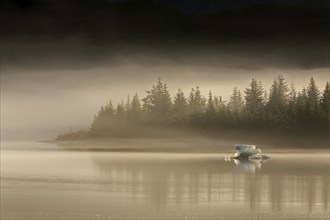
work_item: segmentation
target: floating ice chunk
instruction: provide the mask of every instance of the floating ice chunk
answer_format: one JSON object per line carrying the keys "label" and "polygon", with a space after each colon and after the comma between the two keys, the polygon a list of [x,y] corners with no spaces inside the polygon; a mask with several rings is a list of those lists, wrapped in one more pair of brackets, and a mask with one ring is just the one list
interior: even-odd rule
{"label": "floating ice chunk", "polygon": [[236,151],[234,157],[235,158],[247,158],[247,159],[251,156],[258,154],[261,154],[261,150],[256,148],[256,146],[254,145],[241,144],[237,144],[235,145]]}
{"label": "floating ice chunk", "polygon": [[266,160],[270,158],[268,155],[261,153],[260,154],[256,154],[249,157],[249,159],[251,159],[256,160],[254,159],[259,160]]}
{"label": "floating ice chunk", "polygon": [[225,155],[224,158],[224,160],[229,162],[230,161],[233,159],[242,160],[259,160],[262,162],[268,160],[270,157],[267,155],[262,153],[261,149],[255,147],[257,146],[253,145],[241,144],[237,144],[235,145],[236,151],[234,155],[234,156]]}

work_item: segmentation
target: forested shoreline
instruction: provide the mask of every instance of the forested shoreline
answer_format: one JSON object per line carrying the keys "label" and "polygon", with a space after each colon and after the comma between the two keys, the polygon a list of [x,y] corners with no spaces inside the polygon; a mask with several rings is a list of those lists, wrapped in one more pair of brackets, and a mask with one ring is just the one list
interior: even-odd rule
{"label": "forested shoreline", "polygon": [[146,96],[142,98],[136,93],[133,97],[129,96],[116,105],[110,100],[106,105],[102,106],[100,110],[95,116],[90,128],[85,130],[69,131],[58,135],[56,140],[74,140],[88,138],[121,137],[129,137],[148,136],[148,132],[155,132],[158,128],[161,136],[162,129],[190,130],[208,132],[214,132],[224,130],[242,132],[266,132],[282,135],[294,134],[325,135],[329,134],[329,114],[330,92],[329,82],[325,83],[324,89],[319,89],[312,76],[307,86],[298,92],[292,82],[290,86],[282,75],[278,75],[274,80],[269,91],[264,89],[261,81],[253,78],[248,86],[242,92],[235,86],[229,101],[224,101],[221,96],[215,96],[211,90],[206,98],[202,95],[199,87],[192,88],[187,97],[180,88],[172,99],[166,83],[159,79],[151,89],[146,91]]}

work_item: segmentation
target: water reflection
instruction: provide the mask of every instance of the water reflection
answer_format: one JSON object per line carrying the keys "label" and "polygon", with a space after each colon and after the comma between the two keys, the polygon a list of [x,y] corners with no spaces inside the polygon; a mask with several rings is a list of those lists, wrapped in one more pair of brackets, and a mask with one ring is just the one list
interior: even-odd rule
{"label": "water reflection", "polygon": [[127,218],[138,219],[146,218],[153,219],[184,219],[188,218],[203,219],[240,219],[244,218],[255,219],[296,219],[300,218],[321,219],[327,219],[329,215],[329,155],[325,153],[321,154],[307,152],[278,154],[273,153],[269,161],[226,161],[223,153],[214,154],[154,153],[69,151],[7,150],[1,150],[1,219],[83,219],[91,219],[101,216],[105,219],[123,219]]}
{"label": "water reflection", "polygon": [[123,154],[118,153],[110,154],[92,154],[92,160],[96,169],[100,172],[102,177],[110,180],[111,184],[102,186],[114,197],[119,193],[128,201],[139,201],[148,202],[159,208],[173,204],[180,205],[192,204],[212,206],[223,208],[229,205],[239,209],[254,211],[266,210],[277,211],[291,211],[289,210],[316,212],[329,211],[329,180],[327,159],[317,161],[303,157],[298,159],[276,158],[269,161],[246,161],[233,160],[229,162],[224,161],[222,156],[189,156],[175,157],[171,154],[159,156],[159,154]]}
{"label": "water reflection", "polygon": [[256,160],[240,159],[233,159],[234,162],[236,166],[237,170],[239,170],[245,172],[255,173],[255,172],[260,170],[261,168],[261,164],[265,162],[266,161],[260,160]]}

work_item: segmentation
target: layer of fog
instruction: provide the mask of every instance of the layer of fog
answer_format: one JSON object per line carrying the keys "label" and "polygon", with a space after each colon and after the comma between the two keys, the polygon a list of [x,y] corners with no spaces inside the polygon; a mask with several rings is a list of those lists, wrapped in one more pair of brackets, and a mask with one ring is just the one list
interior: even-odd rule
{"label": "layer of fog", "polygon": [[111,98],[114,103],[118,103],[122,99],[126,100],[128,94],[133,95],[137,92],[141,99],[146,95],[145,91],[151,88],[159,76],[167,83],[173,96],[179,87],[188,95],[192,87],[199,86],[205,97],[211,89],[216,96],[222,96],[224,100],[228,100],[232,91],[233,87],[237,87],[242,91],[247,87],[252,77],[260,79],[268,91],[273,78],[278,74],[283,74],[287,80],[289,85],[292,80],[299,91],[303,85],[307,86],[310,76],[314,76],[319,88],[323,90],[325,82],[329,77],[327,69],[302,70],[264,69],[258,70],[230,69],[184,66],[157,66],[128,65],[102,69],[96,68],[92,69],[72,70],[33,71],[16,70],[14,74],[8,70],[1,75],[1,139],[15,139],[19,138],[30,139],[52,139],[60,132],[75,129],[88,128],[101,105],[105,104]]}

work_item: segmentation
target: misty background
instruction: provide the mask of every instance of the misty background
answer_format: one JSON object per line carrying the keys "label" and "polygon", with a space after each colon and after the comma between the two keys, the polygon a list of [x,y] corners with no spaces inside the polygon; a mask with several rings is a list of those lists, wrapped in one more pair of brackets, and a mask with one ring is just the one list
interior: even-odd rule
{"label": "misty background", "polygon": [[145,92],[160,77],[168,84],[170,91],[174,94],[179,86],[187,96],[192,87],[200,86],[202,93],[206,96],[209,90],[227,100],[235,86],[242,91],[247,87],[252,77],[260,79],[267,91],[276,75],[283,74],[289,83],[293,80],[298,91],[307,86],[309,78],[313,76],[320,90],[324,89],[325,82],[329,79],[329,1],[224,1],[177,0],[172,1],[158,0],[119,0],[79,1],[3,0],[1,4],[1,139],[52,139],[60,132],[70,129],[88,128],[100,106],[110,99],[117,102],[137,92],[140,98],[145,97]]}

